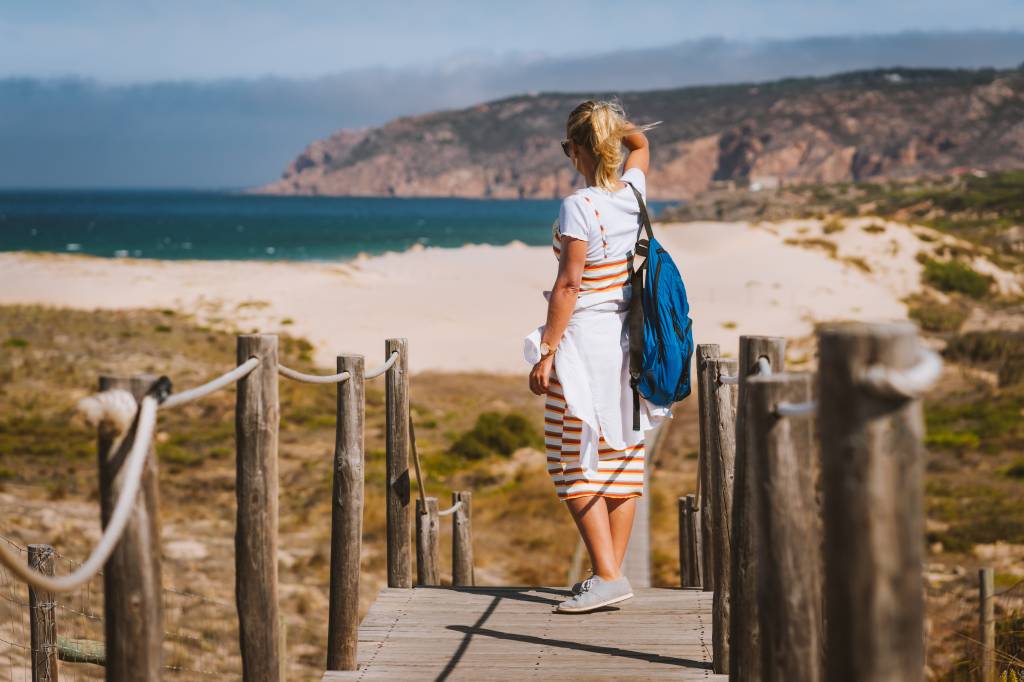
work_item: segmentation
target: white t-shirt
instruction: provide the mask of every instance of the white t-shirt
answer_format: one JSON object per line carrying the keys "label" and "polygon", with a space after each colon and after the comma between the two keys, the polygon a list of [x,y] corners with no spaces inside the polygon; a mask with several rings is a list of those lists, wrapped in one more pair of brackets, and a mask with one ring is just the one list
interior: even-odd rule
{"label": "white t-shirt", "polygon": [[[635,195],[629,186],[625,185],[622,189],[612,192],[595,186],[578,189],[562,201],[556,228],[556,235],[565,235],[588,242],[586,261],[589,262],[623,257],[634,248],[637,236],[639,208]],[[621,179],[634,185],[646,202],[646,180],[643,172],[637,168],[631,168],[621,175]]]}

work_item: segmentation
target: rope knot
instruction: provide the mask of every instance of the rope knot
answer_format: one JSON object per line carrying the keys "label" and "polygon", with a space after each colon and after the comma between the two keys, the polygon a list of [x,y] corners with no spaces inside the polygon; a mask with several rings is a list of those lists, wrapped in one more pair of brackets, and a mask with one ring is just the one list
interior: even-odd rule
{"label": "rope knot", "polygon": [[133,395],[125,389],[110,389],[81,399],[77,404],[77,409],[89,425],[110,432],[114,435],[125,433],[130,427],[137,411],[137,403]]}

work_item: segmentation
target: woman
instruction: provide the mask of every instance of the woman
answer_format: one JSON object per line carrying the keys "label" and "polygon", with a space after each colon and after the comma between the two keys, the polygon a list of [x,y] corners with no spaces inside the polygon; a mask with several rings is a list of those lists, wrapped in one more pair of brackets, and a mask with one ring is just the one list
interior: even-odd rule
{"label": "woman", "polygon": [[[564,198],[553,231],[553,248],[559,264],[553,290],[544,293],[549,303],[546,324],[527,336],[523,355],[533,364],[529,385],[534,394],[545,395],[545,433],[548,467],[559,498],[565,501],[589,552],[593,576],[573,586],[573,597],[555,607],[559,612],[582,613],[633,597],[629,581],[620,571],[631,531],[637,498],[643,494],[644,432],[672,412],[641,399],[640,430],[632,430],[633,407],[628,368],[628,332],[625,322],[631,291],[627,278],[639,224],[639,206],[630,184],[646,198],[646,177],[649,161],[649,145],[643,130],[628,123],[618,103],[587,100],[570,112],[562,147],[587,185]],[[623,146],[628,152],[620,180],[619,169],[623,162]]]}

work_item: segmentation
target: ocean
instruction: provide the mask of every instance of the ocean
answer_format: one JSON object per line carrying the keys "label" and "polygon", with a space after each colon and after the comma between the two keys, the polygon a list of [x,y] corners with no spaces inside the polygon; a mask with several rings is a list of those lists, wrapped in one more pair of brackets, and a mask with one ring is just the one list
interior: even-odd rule
{"label": "ocean", "polygon": [[[516,239],[528,245],[549,245],[551,225],[558,215],[558,200],[493,200],[428,198],[280,197],[197,191],[38,191],[0,191],[0,251],[82,253],[96,256],[163,259],[339,261],[365,253],[369,255],[403,251],[417,244],[434,247],[458,247],[467,244],[506,244]],[[649,202],[652,217],[672,202]]]}

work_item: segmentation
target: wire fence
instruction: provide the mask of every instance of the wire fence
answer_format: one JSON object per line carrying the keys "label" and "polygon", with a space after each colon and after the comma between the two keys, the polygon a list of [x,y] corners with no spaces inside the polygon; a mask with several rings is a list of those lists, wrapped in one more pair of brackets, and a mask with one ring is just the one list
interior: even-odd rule
{"label": "wire fence", "polygon": [[[179,589],[165,587],[161,590],[165,629],[163,641],[164,676],[168,679],[197,679],[204,677],[240,679],[242,674],[238,640],[238,624],[234,604],[223,600]],[[104,634],[103,601],[103,576],[101,572],[72,592],[54,595],[60,674],[61,680],[103,680],[106,672],[102,665]],[[0,564],[0,681],[31,682],[32,650],[29,587]],[[79,562],[56,553],[54,574],[68,575],[81,566]],[[0,536],[0,540],[27,561],[27,548],[8,537]]]}
{"label": "wire fence", "polygon": [[[997,586],[991,597],[993,610],[994,638],[994,679],[1000,682],[1024,682],[1024,578],[1003,586]],[[983,670],[982,610],[981,595],[977,581],[971,581],[956,587],[952,620],[957,657],[943,679],[949,682],[974,682],[984,679]],[[1008,582],[1005,574],[1000,574],[1002,584]]]}

